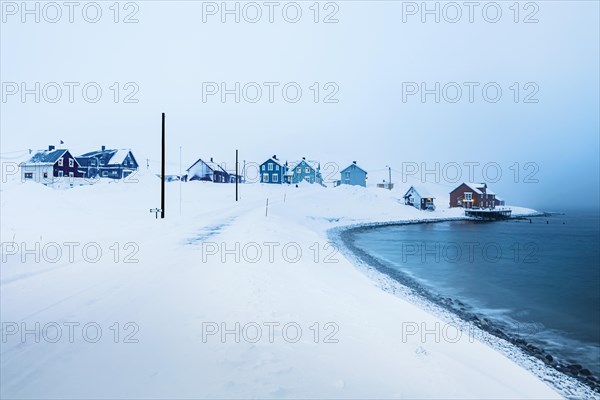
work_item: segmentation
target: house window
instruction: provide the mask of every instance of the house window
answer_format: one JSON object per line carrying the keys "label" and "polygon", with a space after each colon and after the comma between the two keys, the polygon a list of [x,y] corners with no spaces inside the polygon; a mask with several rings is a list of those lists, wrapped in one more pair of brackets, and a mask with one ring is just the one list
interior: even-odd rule
{"label": "house window", "polygon": [[350,179],[350,172],[346,172],[345,175],[346,179]]}
{"label": "house window", "polygon": [[308,167],[306,167],[305,170],[306,173],[309,173],[310,172],[310,168]]}
{"label": "house window", "polygon": [[268,183],[269,181],[269,174],[263,174],[263,181],[264,183]]}
{"label": "house window", "polygon": [[296,170],[297,173],[301,173],[302,171],[301,167],[298,167]]}
{"label": "house window", "polygon": [[48,178],[48,173],[46,172],[44,172],[43,175],[44,178]]}
{"label": "house window", "polygon": [[276,175],[273,175],[272,182],[278,182],[278,175],[274,174]]}
{"label": "house window", "polygon": [[25,178],[26,179],[33,179],[33,174],[31,173],[26,173],[24,174]]}
{"label": "house window", "polygon": [[107,177],[108,175],[108,171],[103,171],[102,174],[103,177]]}
{"label": "house window", "polygon": [[279,171],[280,169],[279,165],[276,165],[275,169],[276,167],[276,171]]}
{"label": "house window", "polygon": [[265,167],[264,163],[261,167],[261,170],[264,171],[265,171]]}
{"label": "house window", "polygon": [[58,161],[58,166],[62,167],[63,165],[63,160],[61,157]]}
{"label": "house window", "polygon": [[61,170],[59,171],[58,172],[58,177],[63,177],[63,171]]}
{"label": "house window", "polygon": [[268,165],[268,170],[271,171],[273,170],[273,165],[274,164],[270,163]]}
{"label": "house window", "polygon": [[74,160],[71,158],[69,158],[69,167],[73,167],[74,165]]}
{"label": "house window", "polygon": [[69,177],[72,178],[74,177],[74,173],[73,172],[69,172]]}
{"label": "house window", "polygon": [[464,195],[466,201],[471,201],[472,199],[472,193],[470,192],[465,192]]}

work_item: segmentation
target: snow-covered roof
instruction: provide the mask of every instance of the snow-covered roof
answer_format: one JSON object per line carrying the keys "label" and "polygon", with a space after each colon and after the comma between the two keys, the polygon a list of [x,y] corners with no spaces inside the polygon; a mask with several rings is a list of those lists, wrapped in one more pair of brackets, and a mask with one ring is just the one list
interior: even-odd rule
{"label": "snow-covered roof", "polygon": [[220,165],[213,161],[206,161],[200,158],[185,171],[190,171],[194,166],[200,162],[204,163],[205,165],[213,171],[217,171],[226,172]]}
{"label": "snow-covered roof", "polygon": [[348,169],[355,167],[366,173],[368,172],[359,166],[354,162],[353,162],[345,168],[340,171],[342,173]]}
{"label": "snow-covered roof", "polygon": [[224,172],[226,172],[220,165],[213,161],[205,161],[204,163],[210,168],[214,171],[217,170]]}
{"label": "snow-covered roof", "polygon": [[263,163],[263,164],[269,161],[273,161],[274,162],[280,166],[281,166],[285,165],[281,162],[282,161],[276,158],[272,157],[270,158]]}
{"label": "snow-covered roof", "polygon": [[484,188],[484,184],[478,183],[465,183],[467,182],[463,183],[476,193],[481,195],[482,194],[483,194],[482,190],[478,189],[480,188]]}
{"label": "snow-covered roof", "polygon": [[49,150],[39,152],[34,155],[31,159],[25,162],[24,164],[54,164],[58,159],[62,157],[67,150],[65,149],[55,149],[57,150],[47,151]]}
{"label": "snow-covered roof", "polygon": [[485,193],[489,195],[496,195],[495,191],[494,193],[485,183],[483,183],[463,182],[463,184],[469,187],[473,192],[478,194],[481,195]]}
{"label": "snow-covered roof", "polygon": [[426,187],[413,185],[408,190],[405,194],[404,197],[406,197],[410,191],[412,189],[413,189],[418,193],[421,198],[436,198],[431,191],[427,188]]}
{"label": "snow-covered roof", "polygon": [[302,159],[302,160],[291,162],[288,164],[289,169],[293,169],[303,162],[316,171],[319,167],[320,164],[319,161]]}
{"label": "snow-covered roof", "polygon": [[131,151],[130,149],[104,149],[102,150],[97,150],[82,154],[82,155],[76,158],[81,162],[86,163],[83,159],[92,157],[98,159],[100,165],[122,165],[125,159]]}
{"label": "snow-covered roof", "polygon": [[128,149],[117,149],[110,159],[108,163],[109,164],[122,164],[125,159],[129,153],[131,151]]}

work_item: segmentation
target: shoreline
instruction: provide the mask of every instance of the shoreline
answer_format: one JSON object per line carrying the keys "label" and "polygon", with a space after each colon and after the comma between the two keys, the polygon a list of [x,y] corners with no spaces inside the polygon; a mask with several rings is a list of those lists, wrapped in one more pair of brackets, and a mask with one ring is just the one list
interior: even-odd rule
{"label": "shoreline", "polygon": [[[476,219],[465,217],[444,217],[418,220],[405,220],[363,223],[335,227],[326,231],[327,236],[354,265],[376,282],[381,289],[408,301],[448,322],[455,324],[461,328],[466,327],[476,340],[484,343],[498,351],[545,382],[561,395],[567,398],[600,398],[600,380],[592,375],[584,376],[578,373],[582,369],[581,365],[560,362],[543,349],[528,342],[522,338],[510,334],[506,332],[483,315],[473,312],[471,308],[459,300],[434,293],[403,272],[390,267],[380,260],[354,245],[353,235],[357,232],[383,227],[458,221],[467,221],[480,222]],[[537,212],[532,214],[517,216],[510,219],[526,219],[553,215],[553,213]]]}

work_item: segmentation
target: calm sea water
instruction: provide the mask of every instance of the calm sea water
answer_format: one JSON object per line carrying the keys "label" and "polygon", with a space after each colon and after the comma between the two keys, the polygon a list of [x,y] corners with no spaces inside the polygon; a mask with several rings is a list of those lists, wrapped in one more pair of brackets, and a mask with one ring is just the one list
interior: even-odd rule
{"label": "calm sea water", "polygon": [[570,212],[564,215],[531,218],[531,223],[526,220],[512,220],[497,222],[477,222],[463,221],[383,227],[358,232],[353,236],[355,245],[391,267],[408,275],[432,292],[458,300],[517,335],[523,337],[563,360],[581,364],[598,376],[600,371],[600,216],[597,212]]}

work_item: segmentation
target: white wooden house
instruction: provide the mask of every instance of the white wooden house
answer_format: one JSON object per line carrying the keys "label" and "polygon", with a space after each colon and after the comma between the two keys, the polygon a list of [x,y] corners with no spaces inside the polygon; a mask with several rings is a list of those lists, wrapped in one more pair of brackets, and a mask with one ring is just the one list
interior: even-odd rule
{"label": "white wooden house", "polygon": [[418,186],[411,186],[404,196],[405,204],[413,206],[420,210],[428,210],[432,211],[435,210],[434,199],[436,198],[426,188]]}

